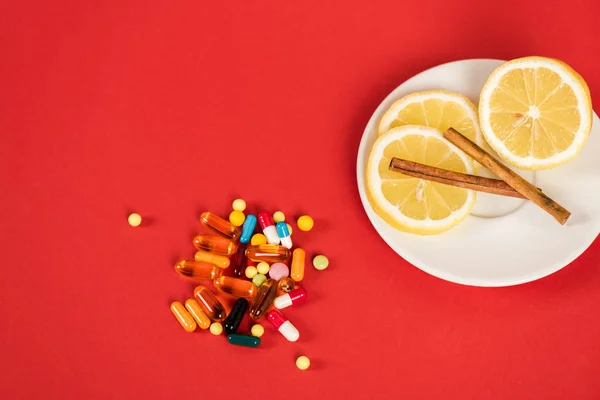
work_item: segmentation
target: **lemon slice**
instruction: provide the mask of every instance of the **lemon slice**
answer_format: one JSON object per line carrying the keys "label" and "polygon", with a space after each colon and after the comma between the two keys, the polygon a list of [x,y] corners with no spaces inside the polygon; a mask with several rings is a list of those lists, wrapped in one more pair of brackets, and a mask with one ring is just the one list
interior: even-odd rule
{"label": "lemon slice", "polygon": [[413,93],[403,97],[394,103],[382,117],[379,127],[379,134],[382,135],[394,127],[408,125],[416,125],[429,126],[445,132],[450,126],[481,146],[485,143],[479,125],[479,121],[476,107],[467,97],[454,92],[442,90],[433,90]]}
{"label": "lemon slice", "polygon": [[581,151],[590,133],[592,122],[592,110],[589,90],[583,78],[566,64],[557,60],[541,57],[527,57],[510,61],[497,68],[489,77],[481,93],[479,108],[481,128],[488,143],[506,162],[519,168],[533,170],[548,169],[571,160]]}
{"label": "lemon slice", "polygon": [[388,170],[392,156],[458,172],[473,174],[473,166],[470,158],[455,146],[442,137],[442,132],[434,128],[409,125],[394,128],[378,138],[371,151],[366,169],[366,185],[368,198],[376,213],[390,225],[407,232],[425,235],[436,234],[447,230],[461,222],[471,212],[477,196],[474,191],[411,177]]}

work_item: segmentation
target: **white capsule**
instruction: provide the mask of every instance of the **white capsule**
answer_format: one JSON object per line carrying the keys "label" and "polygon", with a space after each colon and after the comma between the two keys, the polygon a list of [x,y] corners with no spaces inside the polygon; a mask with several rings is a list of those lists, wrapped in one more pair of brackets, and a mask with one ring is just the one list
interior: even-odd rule
{"label": "white capsule", "polygon": [[269,226],[268,226],[263,229],[263,234],[265,235],[268,244],[272,244],[277,245],[280,243],[280,239],[277,233],[276,227],[273,225]]}
{"label": "white capsule", "polygon": [[282,324],[278,330],[288,341],[293,342],[297,341],[298,340],[300,335],[298,330],[295,327],[290,321],[287,321]]}

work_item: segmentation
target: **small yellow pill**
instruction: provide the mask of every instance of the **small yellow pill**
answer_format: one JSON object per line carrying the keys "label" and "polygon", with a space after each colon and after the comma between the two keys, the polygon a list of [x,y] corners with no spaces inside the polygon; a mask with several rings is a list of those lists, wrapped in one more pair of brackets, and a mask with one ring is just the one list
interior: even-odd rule
{"label": "small yellow pill", "polygon": [[252,266],[248,266],[245,270],[245,276],[250,279],[252,279],[258,272],[256,267]]}
{"label": "small yellow pill", "polygon": [[313,266],[318,270],[323,270],[327,268],[329,263],[328,259],[326,256],[322,255],[317,255],[313,260]]}
{"label": "small yellow pill", "polygon": [[267,279],[267,277],[263,274],[256,274],[252,279],[252,283],[254,283],[254,285],[260,288],[262,285]]}
{"label": "small yellow pill", "polygon": [[131,213],[128,218],[128,222],[131,226],[136,227],[140,225],[142,221],[142,217],[139,214],[135,213]]}
{"label": "small yellow pill", "polygon": [[309,231],[313,228],[314,224],[313,220],[310,216],[306,215],[302,215],[304,216],[299,217],[297,221],[297,225],[300,230],[305,231]]}
{"label": "small yellow pill", "polygon": [[288,228],[290,236],[292,233],[292,226],[288,223],[286,223],[286,224]]}
{"label": "small yellow pill", "polygon": [[213,322],[210,326],[209,331],[214,335],[221,335],[223,331],[223,327],[221,323],[217,322]]}
{"label": "small yellow pill", "polygon": [[310,359],[307,357],[305,356],[301,356],[297,358],[296,363],[297,368],[298,368],[301,370],[305,370],[309,368],[310,364]]}
{"label": "small yellow pill", "polygon": [[246,208],[246,202],[242,199],[237,199],[233,201],[232,206],[233,210],[243,212]]}
{"label": "small yellow pill", "polygon": [[262,261],[258,263],[256,267],[258,273],[265,275],[269,272],[270,268],[269,264],[263,261]]}
{"label": "small yellow pill", "polygon": [[254,245],[259,245],[268,243],[266,238],[263,234],[259,233],[255,234],[254,234],[251,239],[251,244]]}
{"label": "small yellow pill", "polygon": [[276,223],[280,222],[285,221],[285,215],[284,213],[280,211],[276,211],[273,215],[273,219],[275,223]]}
{"label": "small yellow pill", "polygon": [[238,227],[243,225],[243,224],[245,220],[245,216],[243,212],[241,211],[235,210],[231,212],[229,216],[229,220],[233,225]]}
{"label": "small yellow pill", "polygon": [[251,329],[251,333],[253,336],[260,337],[264,334],[264,328],[263,326],[259,324],[254,324]]}

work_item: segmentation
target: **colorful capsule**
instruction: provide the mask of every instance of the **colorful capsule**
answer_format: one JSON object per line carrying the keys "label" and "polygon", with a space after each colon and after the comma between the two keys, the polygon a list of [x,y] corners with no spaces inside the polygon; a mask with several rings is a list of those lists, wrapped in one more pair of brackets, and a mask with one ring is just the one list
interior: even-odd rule
{"label": "colorful capsule", "polygon": [[292,323],[278,310],[274,309],[268,313],[268,320],[288,341],[293,342],[297,341],[300,335],[298,331]]}
{"label": "colorful capsule", "polygon": [[249,347],[253,347],[254,348],[260,346],[260,338],[255,336],[247,335],[243,335],[234,333],[230,333],[227,337],[229,343],[231,344]]}
{"label": "colorful capsule", "polygon": [[212,264],[207,262],[202,262],[185,260],[181,260],[176,263],[174,267],[175,271],[182,276],[189,278],[196,281],[209,280],[213,280],[221,275],[222,269],[218,268]]}
{"label": "colorful capsule", "polygon": [[269,244],[278,245],[280,241],[274,222],[270,214],[264,211],[258,214],[258,221],[265,237],[267,238],[267,243]]}
{"label": "colorful capsule", "polygon": [[287,224],[284,222],[278,222],[276,225],[277,232],[281,242],[281,245],[289,249],[293,248],[292,247],[292,241],[290,233]]}
{"label": "colorful capsule", "polygon": [[185,307],[201,329],[207,329],[211,326],[211,321],[209,317],[205,314],[201,307],[196,300],[192,299],[188,299],[185,303]]}
{"label": "colorful capsule", "polygon": [[224,293],[229,294],[235,297],[239,297],[254,298],[258,292],[258,288],[251,282],[246,280],[233,277],[225,276],[221,276],[221,277],[213,281],[215,288]]}
{"label": "colorful capsule", "polygon": [[235,303],[232,309],[223,324],[224,328],[227,333],[235,333],[237,330],[248,308],[249,303],[247,299],[243,298],[239,298]]}
{"label": "colorful capsule", "polygon": [[196,330],[197,325],[195,321],[185,308],[180,302],[174,301],[170,307],[171,311],[181,325],[187,332],[192,332]]}
{"label": "colorful capsule", "polygon": [[282,295],[278,297],[274,300],[273,305],[278,309],[283,309],[288,307],[292,305],[296,305],[306,301],[307,295],[307,291],[303,288],[299,288],[287,293]]}
{"label": "colorful capsule", "polygon": [[202,250],[198,250],[195,254],[195,261],[199,262],[203,262],[210,263],[219,268],[223,269],[229,267],[230,263],[230,259],[224,256],[218,255]]}
{"label": "colorful capsule", "polygon": [[273,279],[269,279],[261,285],[259,290],[250,307],[249,316],[254,319],[258,319],[264,316],[274,300],[277,295],[277,282]]}
{"label": "colorful capsule", "polygon": [[272,263],[284,261],[290,258],[290,251],[286,248],[282,246],[267,244],[263,244],[265,245],[248,246],[245,253],[247,257],[254,261],[263,261]]}
{"label": "colorful capsule", "polygon": [[278,286],[280,290],[285,293],[288,293],[295,289],[295,283],[293,279],[289,277],[279,280]]}
{"label": "colorful capsule", "polygon": [[208,235],[199,235],[193,238],[193,244],[198,250],[202,250],[206,251],[211,252],[218,255],[228,256],[234,253],[237,249],[237,244],[232,241],[220,236]]}
{"label": "colorful capsule", "polygon": [[214,321],[222,321],[226,316],[226,312],[224,307],[215,296],[208,288],[201,286],[197,286],[194,290],[194,296],[205,313],[208,317]]}
{"label": "colorful capsule", "polygon": [[302,281],[304,276],[305,262],[305,251],[301,248],[296,248],[293,252],[292,260],[291,265],[291,276],[294,281],[298,282]]}
{"label": "colorful capsule", "polygon": [[231,258],[232,271],[234,276],[239,277],[243,276],[247,265],[247,259],[245,254],[246,246],[245,244],[240,244],[236,251]]}
{"label": "colorful capsule", "polygon": [[240,237],[241,232],[240,228],[236,227],[232,223],[211,212],[205,212],[201,214],[200,220],[203,225],[217,233],[227,238],[227,239],[235,241]]}
{"label": "colorful capsule", "polygon": [[240,242],[245,244],[249,243],[253,235],[257,222],[257,217],[252,214],[248,214],[242,227],[240,238]]}

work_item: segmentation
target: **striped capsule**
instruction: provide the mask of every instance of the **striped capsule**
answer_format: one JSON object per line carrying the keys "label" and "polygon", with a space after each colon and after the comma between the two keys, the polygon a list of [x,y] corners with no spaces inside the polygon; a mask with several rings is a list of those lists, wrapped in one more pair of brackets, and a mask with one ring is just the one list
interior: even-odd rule
{"label": "striped capsule", "polygon": [[301,248],[296,248],[293,252],[291,266],[291,277],[295,282],[299,282],[303,280],[305,267],[305,251]]}
{"label": "striped capsule", "polygon": [[201,307],[196,300],[192,299],[188,299],[185,303],[185,307],[190,314],[194,319],[199,327],[202,329],[207,329],[210,327],[211,321],[209,317],[205,314]]}
{"label": "striped capsule", "polygon": [[303,288],[299,288],[287,293],[286,293],[278,297],[274,300],[273,305],[278,309],[283,309],[293,305],[297,305],[307,300],[307,291]]}
{"label": "striped capsule", "polygon": [[246,280],[228,276],[222,276],[219,278],[214,280],[213,284],[216,289],[224,293],[237,297],[254,298],[258,292],[258,288],[251,282]]}
{"label": "striped capsule", "polygon": [[258,214],[258,221],[263,232],[263,233],[267,239],[267,244],[279,245],[280,241],[274,222],[270,214],[264,211]]}
{"label": "striped capsule", "polygon": [[243,298],[239,298],[235,303],[232,309],[223,324],[224,328],[227,333],[236,333],[239,326],[248,308],[249,303],[247,299]]}
{"label": "striped capsule", "polygon": [[264,316],[269,308],[272,304],[274,300],[277,295],[277,282],[273,279],[269,279],[262,284],[259,289],[258,293],[250,305],[250,309],[249,314],[252,319],[258,319]]}
{"label": "striped capsule", "polygon": [[235,226],[228,221],[215,214],[211,212],[205,212],[201,214],[200,220],[203,225],[217,233],[227,238],[227,239],[235,241],[235,240],[239,239],[241,232],[240,228]]}
{"label": "striped capsule", "polygon": [[219,268],[223,269],[229,267],[230,263],[230,259],[225,256],[215,254],[202,250],[198,250],[195,254],[194,259],[198,262],[203,262],[210,263]]}
{"label": "striped capsule", "polygon": [[269,263],[281,262],[289,259],[290,255],[290,250],[282,246],[269,244],[264,244],[262,245],[252,245],[248,246],[245,253],[247,257],[253,261],[257,261],[258,262],[263,261]]}
{"label": "striped capsule", "polygon": [[290,342],[294,342],[298,340],[300,335],[298,331],[292,323],[278,310],[274,309],[268,313],[268,319],[271,324]]}
{"label": "striped capsule", "polygon": [[257,222],[257,217],[252,214],[247,214],[246,218],[242,227],[240,238],[241,243],[245,244],[249,243],[254,232]]}
{"label": "striped capsule", "polygon": [[292,247],[292,242],[291,235],[288,228],[287,223],[283,222],[278,222],[276,225],[277,232],[280,239],[281,245],[289,249],[293,248]]}
{"label": "striped capsule", "polygon": [[243,335],[234,333],[230,333],[227,337],[229,343],[231,344],[254,348],[260,346],[260,338],[255,336],[247,335]]}
{"label": "striped capsule", "polygon": [[188,312],[184,306],[180,302],[174,301],[170,307],[171,311],[185,331],[192,332],[196,330],[197,326],[196,322],[192,316]]}
{"label": "striped capsule", "polygon": [[196,248],[196,249],[205,251],[224,256],[228,256],[234,253],[237,249],[237,244],[234,242],[224,237],[213,235],[198,235],[193,238],[193,244]]}
{"label": "striped capsule", "polygon": [[202,309],[208,317],[214,321],[219,322],[226,318],[226,311],[224,307],[215,296],[209,289],[203,286],[197,286],[194,290],[194,297],[198,302]]}
{"label": "striped capsule", "polygon": [[221,276],[222,269],[216,267],[212,264],[206,262],[202,262],[185,260],[180,260],[175,264],[174,268],[176,272],[180,275],[195,281],[213,280]]}

